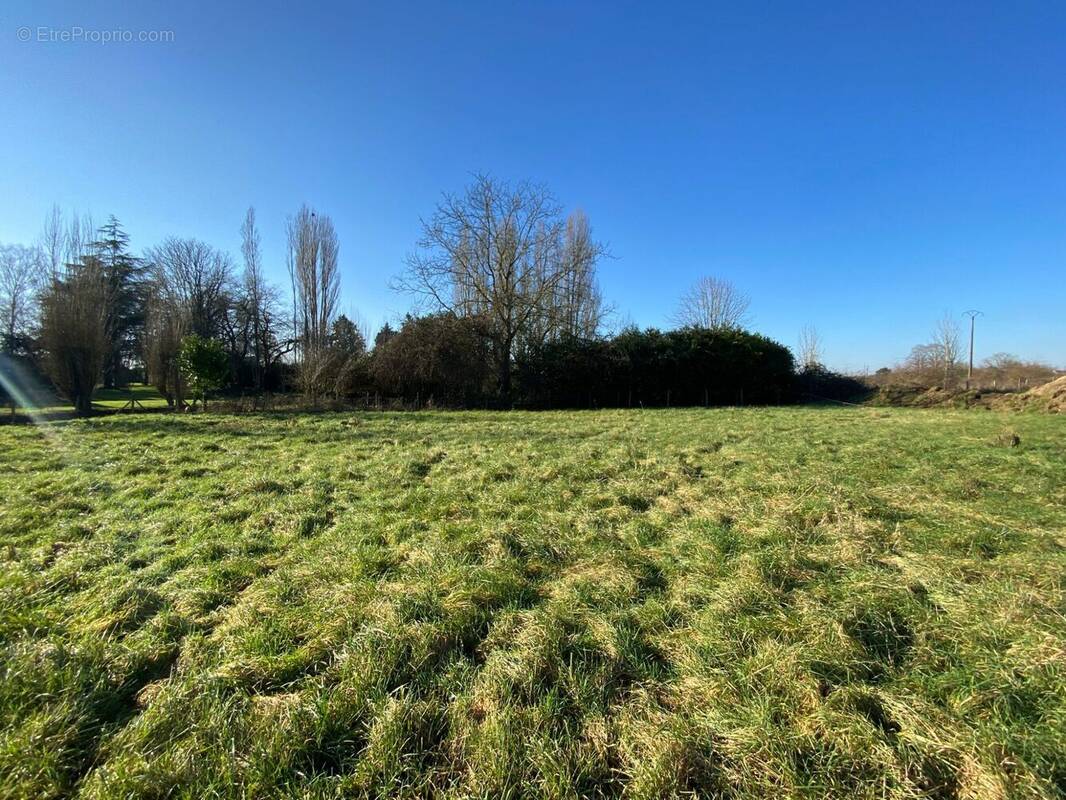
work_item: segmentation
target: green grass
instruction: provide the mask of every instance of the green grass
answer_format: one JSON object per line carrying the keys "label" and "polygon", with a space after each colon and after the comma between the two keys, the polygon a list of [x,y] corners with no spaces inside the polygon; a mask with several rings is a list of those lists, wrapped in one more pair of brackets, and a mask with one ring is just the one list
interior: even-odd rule
{"label": "green grass", "polygon": [[0,797],[626,797],[1052,798],[1066,791],[1066,418],[955,411],[799,408],[521,413],[121,416],[0,430]]}
{"label": "green grass", "polygon": [[[146,410],[161,409],[168,407],[166,401],[154,386],[142,384],[131,384],[128,388],[114,389],[98,388],[94,394],[92,401],[95,410],[118,410],[123,408],[132,397]],[[55,414],[73,414],[74,409],[73,405],[49,394],[48,400],[32,408],[16,406],[15,413],[22,414],[30,413]]]}
{"label": "green grass", "polygon": [[93,395],[93,405],[100,408],[111,409],[121,409],[130,400],[131,396],[146,409],[167,407],[166,401],[152,385],[134,384],[124,389],[100,389]]}

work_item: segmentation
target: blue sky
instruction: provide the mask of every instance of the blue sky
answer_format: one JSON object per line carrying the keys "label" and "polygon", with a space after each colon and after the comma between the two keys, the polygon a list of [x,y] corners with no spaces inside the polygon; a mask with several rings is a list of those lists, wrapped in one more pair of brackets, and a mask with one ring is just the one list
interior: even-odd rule
{"label": "blue sky", "polygon": [[[0,10],[0,242],[31,242],[51,205],[121,218],[138,250],[171,235],[198,237],[239,256],[239,229],[246,207],[256,205],[270,271],[278,281],[284,277],[284,220],[305,201],[334,218],[341,241],[344,311],[356,311],[372,327],[407,310],[410,300],[387,289],[442,191],[461,189],[474,171],[546,183],[568,208],[582,207],[615,257],[600,266],[604,293],[623,319],[645,326],[666,326],[680,293],[702,273],[728,278],[751,295],[755,328],[792,347],[803,324],[817,326],[834,367],[874,369],[904,356],[944,312],[980,308],[977,356],[1002,350],[1066,365],[1066,3],[1010,3],[385,3],[62,3],[5,1]],[[174,32],[167,43],[38,42],[39,28]]]}

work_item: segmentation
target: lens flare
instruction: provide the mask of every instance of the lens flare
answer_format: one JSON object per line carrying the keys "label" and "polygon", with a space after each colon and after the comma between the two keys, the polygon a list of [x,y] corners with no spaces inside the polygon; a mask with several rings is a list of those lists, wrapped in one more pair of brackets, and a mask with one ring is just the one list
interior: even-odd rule
{"label": "lens flare", "polygon": [[58,444],[59,438],[48,420],[40,411],[52,400],[52,395],[26,368],[15,359],[5,354],[0,354],[0,386],[12,401],[17,409],[31,420],[45,436]]}

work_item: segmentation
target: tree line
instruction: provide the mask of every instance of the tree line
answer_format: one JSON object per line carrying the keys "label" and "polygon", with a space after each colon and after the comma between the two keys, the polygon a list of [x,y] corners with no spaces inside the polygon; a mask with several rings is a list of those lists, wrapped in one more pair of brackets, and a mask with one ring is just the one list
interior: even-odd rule
{"label": "tree line", "polygon": [[957,317],[946,311],[936,322],[927,341],[912,347],[907,356],[897,364],[880,368],[868,378],[869,383],[876,387],[938,388],[948,391],[964,389],[1004,391],[1020,391],[1052,380],[1060,373],[1049,364],[1020,358],[1010,353],[998,352],[974,362],[972,372],[969,368],[969,342]]}
{"label": "tree line", "polygon": [[[749,299],[727,282],[707,276],[681,297],[673,331],[625,329],[611,336],[603,332],[610,310],[598,289],[597,268],[609,249],[595,238],[589,218],[581,210],[567,214],[547,188],[530,183],[509,184],[478,175],[462,193],[445,196],[422,225],[422,234],[393,287],[414,297],[417,306],[395,329],[387,324],[369,341],[357,324],[337,311],[340,292],[340,242],[330,216],[303,206],[286,220],[286,286],[267,281],[256,214],[251,207],[241,225],[241,260],[196,238],[170,237],[134,256],[126,232],[114,216],[98,227],[89,219],[51,211],[35,247],[8,247],[0,251],[0,304],[3,353],[41,371],[79,413],[90,413],[93,391],[141,379],[154,385],[176,410],[205,402],[212,390],[261,394],[298,391],[313,406],[327,399],[388,398],[421,405],[563,407],[777,403],[797,396],[795,360],[787,347],[747,330]],[[818,364],[808,352],[799,371],[808,373]]]}

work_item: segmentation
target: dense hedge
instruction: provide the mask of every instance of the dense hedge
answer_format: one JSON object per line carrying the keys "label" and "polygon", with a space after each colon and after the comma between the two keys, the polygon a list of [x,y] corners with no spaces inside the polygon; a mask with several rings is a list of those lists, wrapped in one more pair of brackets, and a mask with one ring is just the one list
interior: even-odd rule
{"label": "dense hedge", "polygon": [[869,386],[859,379],[834,372],[820,365],[804,367],[795,377],[796,399],[800,402],[845,402],[856,403],[863,402],[871,396],[872,392]]}
{"label": "dense hedge", "polygon": [[408,402],[449,406],[513,405],[530,408],[578,408],[656,406],[772,404],[792,401],[794,394],[794,361],[788,349],[764,336],[739,330],[713,331],[692,328],[670,331],[627,329],[613,338],[569,339],[517,348],[514,393],[508,400],[495,395],[495,356],[486,333],[487,320],[439,315],[407,318],[400,329],[376,347],[371,357],[372,390],[386,397],[398,397]]}
{"label": "dense hedge", "polygon": [[791,399],[794,363],[790,350],[762,335],[739,330],[717,331],[689,328],[672,331],[628,329],[608,340],[574,340],[549,343],[522,353],[518,366],[521,403],[534,408],[696,405],[733,405],[782,403]]}

